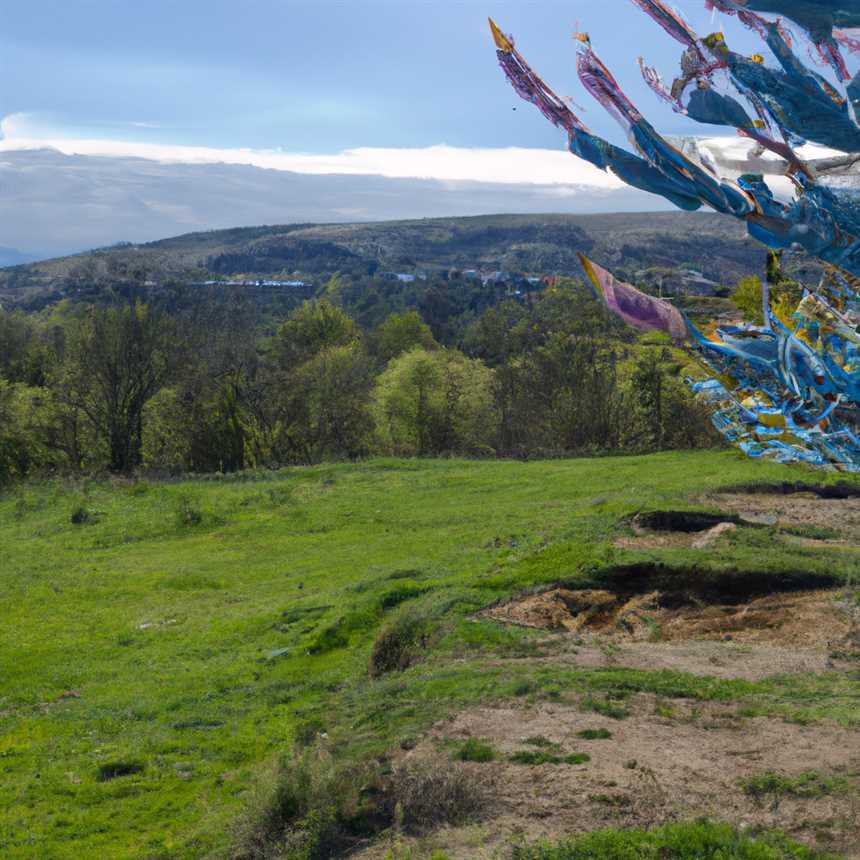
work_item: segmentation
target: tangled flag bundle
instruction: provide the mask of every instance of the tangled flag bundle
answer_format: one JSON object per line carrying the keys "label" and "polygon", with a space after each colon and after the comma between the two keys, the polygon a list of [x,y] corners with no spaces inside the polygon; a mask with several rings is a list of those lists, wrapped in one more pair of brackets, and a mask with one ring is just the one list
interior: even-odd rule
{"label": "tangled flag bundle", "polygon": [[[691,384],[698,397],[708,404],[717,430],[751,456],[860,472],[860,193],[839,185],[838,173],[860,161],[860,73],[851,78],[845,57],[860,50],[850,30],[860,26],[860,0],[705,0],[705,7],[733,16],[761,37],[774,59],[770,64],[762,55],[745,56],[731,50],[722,31],[700,38],[676,11],[660,0],[631,0],[683,46],[680,76],[667,87],[656,70],[639,61],[647,85],[676,111],[699,122],[730,127],[752,141],[758,155],[770,151],[794,186],[792,200],[779,201],[760,174],[746,173],[733,180],[722,177],[713,161],[681,151],[658,134],[624,93],[594,51],[588,36],[578,32],[577,70],[581,83],[623,127],[635,152],[618,147],[591,132],[565,102],[546,85],[517,50],[512,39],[490,21],[500,66],[519,95],[536,106],[550,122],[567,132],[569,151],[637,188],[662,196],[690,212],[703,206],[745,220],[750,235],[777,252],[787,249],[802,251],[821,262],[823,274],[817,287],[805,287],[795,308],[771,302],[766,284],[763,290],[763,325],[725,325],[702,332],[671,303],[643,294],[585,257],[580,258],[596,293],[616,315],[640,329],[666,331],[677,343],[686,343],[708,369],[711,379]],[[846,155],[804,162],[795,150],[810,141]],[[797,48],[803,45],[821,73],[800,60]]]}

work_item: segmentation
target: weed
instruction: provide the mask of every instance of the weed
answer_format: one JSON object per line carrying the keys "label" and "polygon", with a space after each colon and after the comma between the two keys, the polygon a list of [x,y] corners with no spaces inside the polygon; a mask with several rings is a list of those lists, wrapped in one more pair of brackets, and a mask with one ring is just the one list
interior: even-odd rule
{"label": "weed", "polygon": [[838,860],[834,856],[813,850],[790,840],[779,832],[763,833],[740,833],[728,824],[702,820],[693,822],[669,824],[651,831],[633,830],[624,831],[604,830],[582,835],[554,844],[547,842],[531,846],[514,846],[512,860],[626,860],[657,860],[664,857],[673,860]]}
{"label": "weed", "polygon": [[597,729],[588,729],[582,730],[577,733],[578,737],[588,740],[607,739],[612,738],[612,732],[605,728],[601,728]]}
{"label": "weed", "polygon": [[576,753],[560,756],[544,751],[521,750],[514,753],[509,757],[510,761],[515,763],[534,766],[545,764],[582,764],[590,761],[590,756],[585,753]]}
{"label": "weed", "polygon": [[541,748],[554,748],[560,746],[546,738],[547,737],[540,735],[525,738],[524,743]]}
{"label": "weed", "polygon": [[626,710],[621,703],[608,698],[606,699],[597,699],[588,695],[581,703],[581,707],[585,710],[593,711],[607,717],[620,720],[626,718],[630,713]]}
{"label": "weed", "polygon": [[496,752],[493,746],[489,743],[478,738],[470,737],[454,752],[452,757],[457,760],[486,763],[492,761],[496,758]]}
{"label": "weed", "polygon": [[761,799],[769,796],[774,797],[785,796],[807,798],[816,798],[846,791],[849,786],[847,780],[841,777],[830,777],[824,776],[815,771],[807,771],[795,776],[787,776],[770,771],[766,771],[741,780],[741,786],[746,794],[757,799]]}
{"label": "weed", "polygon": [[432,759],[410,762],[397,770],[392,781],[392,796],[398,811],[398,817],[405,830],[417,833],[422,833],[444,824],[459,825],[479,816],[485,808],[489,800],[486,784],[478,779],[473,773],[465,769],[451,766],[449,762]]}

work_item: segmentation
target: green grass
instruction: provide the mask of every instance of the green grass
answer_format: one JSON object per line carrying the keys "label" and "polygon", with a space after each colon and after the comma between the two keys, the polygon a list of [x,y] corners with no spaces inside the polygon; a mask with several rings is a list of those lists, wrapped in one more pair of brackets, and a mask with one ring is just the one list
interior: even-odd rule
{"label": "green grass", "polygon": [[513,855],[514,860],[665,860],[766,860],[832,860],[836,856],[811,850],[792,841],[777,833],[754,835],[739,833],[727,825],[711,822],[697,822],[667,825],[649,832],[639,831],[618,832],[609,830],[589,834],[554,845],[548,843],[541,845],[516,848]]}
{"label": "green grass", "polygon": [[814,771],[807,771],[795,776],[790,776],[768,771],[741,780],[741,785],[746,794],[759,799],[784,796],[807,798],[823,797],[828,795],[842,793],[850,790],[850,783],[845,777],[824,775]]}
{"label": "green grass", "polygon": [[477,738],[471,737],[456,749],[452,757],[457,760],[462,761],[467,761],[484,763],[493,761],[496,757],[496,751],[490,743]]}
{"label": "green grass", "polygon": [[[558,581],[595,585],[610,566],[655,561],[683,570],[697,565],[703,574],[811,572],[847,580],[857,565],[857,553],[764,540],[768,530],[738,530],[718,557],[682,550],[633,552],[612,547],[626,517],[644,507],[676,510],[691,506],[689,494],[753,480],[822,479],[820,474],[747,460],[732,452],[526,463],[386,460],[174,483],[85,482],[72,486],[57,482],[24,484],[0,496],[0,655],[0,854],[5,858],[196,858],[228,848],[234,823],[269,761],[324,734],[338,757],[380,755],[461,706],[508,696],[554,699],[569,694],[613,705],[640,690],[663,696],[736,701],[748,711],[804,720],[860,721],[855,686],[837,674],[746,682],[625,670],[578,671],[506,658],[537,656],[542,648],[532,632],[469,619],[474,610],[518,590]],[[381,644],[389,660],[371,677],[371,661]],[[125,763],[136,768],[104,779],[112,766]],[[71,523],[72,511],[91,512],[85,523]]]}
{"label": "green grass", "polygon": [[589,740],[608,739],[612,737],[612,732],[604,728],[598,729],[588,729],[582,730],[577,733],[577,736],[583,739]]}
{"label": "green grass", "polygon": [[522,750],[514,753],[509,756],[509,760],[514,763],[535,766],[545,764],[582,764],[590,761],[590,756],[585,753],[577,753],[558,755],[545,751]]}

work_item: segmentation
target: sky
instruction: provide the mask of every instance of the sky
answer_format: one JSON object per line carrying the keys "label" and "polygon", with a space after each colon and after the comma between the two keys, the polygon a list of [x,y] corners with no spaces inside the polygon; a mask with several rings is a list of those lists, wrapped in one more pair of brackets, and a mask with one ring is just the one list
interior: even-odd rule
{"label": "sky", "polygon": [[[15,206],[34,206],[22,191],[49,196],[53,181],[79,175],[80,157],[95,159],[117,180],[139,190],[133,204],[148,207],[134,163],[118,178],[117,160],[134,156],[162,166],[227,163],[311,175],[342,174],[389,178],[389,197],[400,193],[395,181],[408,179],[511,186],[510,212],[519,199],[513,188],[528,185],[605,191],[605,209],[633,205],[614,179],[564,154],[564,136],[514,94],[496,63],[486,18],[490,14],[558,93],[573,97],[576,110],[593,130],[621,144],[624,138],[610,117],[580,88],[575,73],[574,29],[587,29],[599,54],[662,133],[691,134],[703,131],[659,103],[641,81],[636,60],[641,54],[671,78],[677,68],[681,48],[628,0],[435,0],[146,0],[34,0],[6,5],[0,34],[0,155],[52,148],[74,161],[47,166],[41,157],[0,161],[0,190],[16,188]],[[62,229],[49,236],[14,237],[0,222],[0,246],[47,250],[63,247]],[[676,0],[676,5],[700,32],[709,32],[724,22],[704,9],[704,0]],[[594,211],[594,195],[548,194],[546,211]],[[386,217],[384,204],[353,206],[346,199],[342,208],[361,218]],[[71,221],[86,216],[74,194],[55,202]],[[122,237],[138,242],[158,229],[151,217],[145,230],[126,229]],[[744,31],[734,30],[732,44],[742,50],[755,44]],[[220,224],[229,213],[228,198],[209,220]],[[663,208],[659,202],[640,194],[638,209]],[[204,212],[189,219],[188,226],[201,229],[207,224]],[[29,186],[23,170],[39,172],[38,190]],[[97,242],[101,232],[78,236],[69,243]],[[291,198],[284,211],[301,212],[302,201]],[[167,218],[162,236],[178,226]],[[455,193],[450,214],[459,214]]]}

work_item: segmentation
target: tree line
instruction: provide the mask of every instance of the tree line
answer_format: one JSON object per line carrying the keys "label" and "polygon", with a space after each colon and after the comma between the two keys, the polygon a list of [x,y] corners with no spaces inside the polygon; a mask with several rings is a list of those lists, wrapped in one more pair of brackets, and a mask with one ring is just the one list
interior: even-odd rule
{"label": "tree line", "polygon": [[716,444],[709,422],[683,381],[687,358],[657,334],[636,338],[573,280],[520,300],[505,299],[444,314],[433,304],[389,312],[372,326],[357,321],[335,280],[282,319],[265,315],[237,289],[164,308],[129,297],[95,305],[64,300],[36,313],[0,311],[0,483],[42,473],[131,473],[142,470],[173,474],[235,471],[387,454],[405,456],[533,457],[651,451]]}

